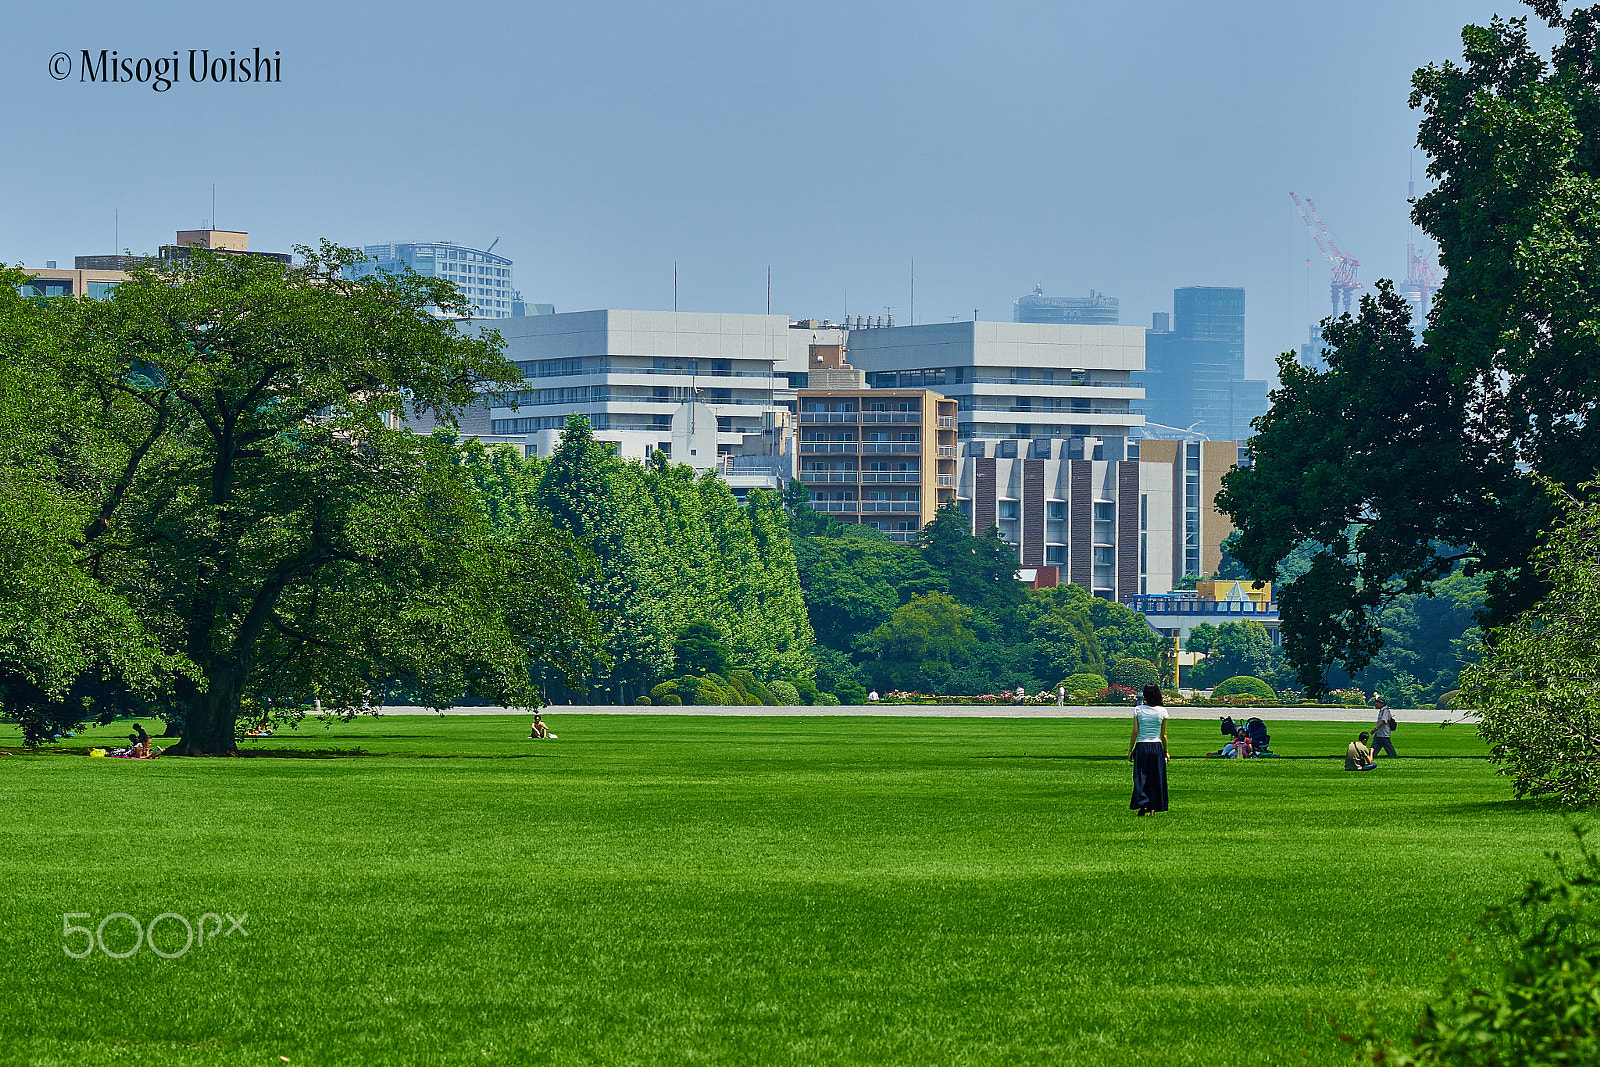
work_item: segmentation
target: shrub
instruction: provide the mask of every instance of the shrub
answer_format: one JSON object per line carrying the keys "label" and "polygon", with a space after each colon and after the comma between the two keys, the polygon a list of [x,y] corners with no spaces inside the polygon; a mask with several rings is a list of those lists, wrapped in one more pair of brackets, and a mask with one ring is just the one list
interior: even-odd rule
{"label": "shrub", "polygon": [[1069,694],[1079,693],[1096,694],[1103,692],[1109,687],[1108,679],[1100,675],[1089,673],[1077,673],[1062,680],[1058,685],[1058,689],[1064,687]]}
{"label": "shrub", "polygon": [[[669,695],[678,696],[679,692],[679,685],[677,680],[669,679],[658,684],[650,690],[650,696],[655,703],[665,703],[664,698]],[[677,702],[681,704],[681,697]]]}
{"label": "shrub", "polygon": [[837,699],[839,703],[846,705],[863,705],[867,703],[867,691],[860,683],[847,680],[839,683],[837,689]]}
{"label": "shrub", "polygon": [[1556,867],[1552,877],[1531,879],[1515,899],[1488,912],[1481,921],[1487,936],[1467,943],[1445,983],[1440,1000],[1429,1007],[1402,1048],[1381,1037],[1368,1018],[1366,1033],[1357,1039],[1369,1060],[1398,1067],[1512,1067],[1600,1063],[1600,888],[1600,860],[1583,842],[1583,831],[1575,829],[1582,862],[1570,865],[1556,853],[1546,854]]}
{"label": "shrub", "polygon": [[1113,683],[1108,689],[1097,695],[1100,701],[1126,703],[1131,704],[1136,702],[1139,694],[1133,688]]}
{"label": "shrub", "polygon": [[839,706],[839,700],[834,694],[826,692],[819,691],[814,705],[821,706]]}
{"label": "shrub", "polygon": [[767,686],[763,685],[750,671],[740,669],[729,672],[729,678],[743,694],[753,699],[745,702],[763,705],[774,705],[778,703]]}
{"label": "shrub", "polygon": [[1146,659],[1127,657],[1116,661],[1108,673],[1107,678],[1110,685],[1126,687],[1138,691],[1146,684],[1159,684],[1160,676],[1155,664]]}
{"label": "shrub", "polygon": [[650,705],[652,702],[652,698],[648,695],[642,694],[636,698],[634,702],[637,705]]}
{"label": "shrub", "polygon": [[666,693],[657,701],[660,705],[667,706],[677,706],[682,705],[682,698],[675,693]]}
{"label": "shrub", "polygon": [[818,703],[818,687],[813,680],[806,678],[793,678],[792,683],[799,695],[801,701],[808,706]]}
{"label": "shrub", "polygon": [[1437,699],[1436,706],[1441,709],[1454,710],[1455,703],[1459,696],[1459,690],[1451,690],[1444,693]]}
{"label": "shrub", "polygon": [[796,686],[789,682],[778,678],[769,684],[769,689],[777,704],[785,706],[794,706],[803,703]]}
{"label": "shrub", "polygon": [[1268,701],[1276,700],[1277,694],[1268,683],[1257,677],[1246,675],[1239,675],[1227,679],[1215,687],[1212,692],[1213,698],[1232,696],[1245,696]]}

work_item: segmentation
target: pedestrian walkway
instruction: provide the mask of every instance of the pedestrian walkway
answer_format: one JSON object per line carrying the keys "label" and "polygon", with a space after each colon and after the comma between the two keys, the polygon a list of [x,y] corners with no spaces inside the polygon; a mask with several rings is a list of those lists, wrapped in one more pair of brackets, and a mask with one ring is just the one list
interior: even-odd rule
{"label": "pedestrian walkway", "polygon": [[[802,717],[1063,718],[1132,718],[1131,706],[1098,706],[908,705],[826,706],[660,706],[638,705],[552,705],[541,710],[550,715],[597,715]],[[1219,720],[1227,714],[1241,721],[1255,715],[1266,721],[1376,722],[1376,710],[1367,708],[1314,707],[1231,709],[1191,707],[1169,708],[1173,719]],[[416,706],[386,706],[378,709],[383,715],[531,715],[533,709],[501,707],[459,707],[440,712]],[[1406,723],[1433,724],[1476,721],[1476,712],[1427,709],[1391,709],[1402,728]]]}

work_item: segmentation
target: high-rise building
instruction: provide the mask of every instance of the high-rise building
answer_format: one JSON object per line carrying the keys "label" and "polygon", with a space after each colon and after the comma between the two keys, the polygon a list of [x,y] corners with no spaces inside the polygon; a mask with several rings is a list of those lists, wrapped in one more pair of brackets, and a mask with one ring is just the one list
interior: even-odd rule
{"label": "high-rise building", "polygon": [[685,402],[705,405],[715,419],[718,452],[739,452],[746,436],[763,432],[763,413],[793,403],[796,395],[787,378],[774,372],[774,364],[789,359],[791,346],[799,343],[787,316],[648,311],[597,310],[520,317],[489,323],[506,340],[504,353],[524,374],[523,388],[491,400],[489,432],[495,435],[558,435],[570,414],[583,414],[598,435],[618,442],[626,456],[671,449],[672,417]]}
{"label": "high-rise building", "polygon": [[956,403],[928,389],[866,389],[858,372],[849,367],[842,344],[810,345],[810,387],[798,390],[798,478],[811,492],[812,506],[844,522],[856,522],[882,530],[898,542],[912,542],[940,505],[956,498]]}
{"label": "high-rise building", "polygon": [[1119,325],[1119,299],[1091,290],[1087,297],[1048,297],[1043,294],[1042,285],[1036,285],[1033,293],[1022,297],[1014,302],[1013,321],[1021,323],[1033,323],[1075,325]]}
{"label": "high-rise building", "polygon": [[58,268],[55,261],[47,261],[45,268],[27,270],[28,281],[22,288],[25,295],[39,297],[86,296],[92,299],[104,299],[128,276],[128,268],[143,263],[183,261],[189,257],[193,249],[202,248],[225,254],[257,257],[288,265],[294,259],[289,253],[250,251],[247,232],[204,229],[176,232],[174,244],[162,245],[156,255],[122,254],[75,256],[73,269]]}
{"label": "high-rise building", "polygon": [[499,319],[513,317],[513,300],[519,298],[512,285],[512,260],[489,251],[475,249],[448,242],[412,242],[368,245],[363,250],[370,260],[345,269],[348,277],[359,278],[381,271],[398,273],[405,267],[423,276],[444,278],[456,283],[462,295],[473,303],[473,318]]}
{"label": "high-rise building", "polygon": [[867,384],[874,388],[929,388],[957,401],[959,437],[966,438],[1054,439],[1072,437],[1124,437],[1145,421],[1133,407],[1143,394],[1130,375],[1144,368],[1144,332],[1136,327],[961,321],[849,332],[850,362],[865,371]]}
{"label": "high-rise building", "polygon": [[1150,422],[1198,432],[1213,439],[1246,440],[1252,433],[1249,422],[1267,410],[1267,382],[1244,378],[1245,293],[1242,288],[1188,287],[1175,290],[1172,329],[1165,329],[1165,313],[1157,313],[1146,337],[1146,367],[1136,378],[1145,389],[1141,409]]}

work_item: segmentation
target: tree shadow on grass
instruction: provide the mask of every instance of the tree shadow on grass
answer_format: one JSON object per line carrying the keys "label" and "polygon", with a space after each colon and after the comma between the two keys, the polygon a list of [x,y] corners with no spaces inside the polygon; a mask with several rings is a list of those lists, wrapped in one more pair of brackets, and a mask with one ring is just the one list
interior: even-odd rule
{"label": "tree shadow on grass", "polygon": [[1557,814],[1572,818],[1594,815],[1594,809],[1572,808],[1564,806],[1555,798],[1526,798],[1518,799],[1509,797],[1501,800],[1462,802],[1442,805],[1433,810],[1454,815],[1470,815],[1515,813],[1526,814]]}

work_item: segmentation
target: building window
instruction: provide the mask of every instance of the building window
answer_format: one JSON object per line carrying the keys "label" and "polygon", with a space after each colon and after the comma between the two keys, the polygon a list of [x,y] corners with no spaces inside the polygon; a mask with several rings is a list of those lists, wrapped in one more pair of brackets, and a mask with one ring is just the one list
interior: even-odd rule
{"label": "building window", "polygon": [[1047,503],[1047,517],[1052,520],[1063,520],[1067,518],[1067,504],[1063,501],[1051,501]]}
{"label": "building window", "polygon": [[998,514],[1000,518],[1007,519],[1017,519],[1019,511],[1019,504],[1015,501],[1002,501],[998,503]]}

